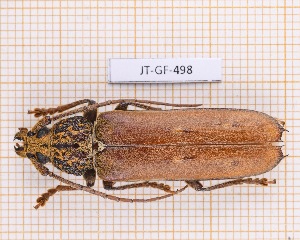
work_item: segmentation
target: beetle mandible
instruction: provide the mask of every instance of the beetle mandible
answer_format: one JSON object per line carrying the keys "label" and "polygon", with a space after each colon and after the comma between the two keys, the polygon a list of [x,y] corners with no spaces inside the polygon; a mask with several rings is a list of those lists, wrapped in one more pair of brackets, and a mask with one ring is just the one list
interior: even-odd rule
{"label": "beetle mandible", "polygon": [[[269,171],[279,164],[284,157],[280,146],[273,144],[280,142],[284,128],[284,122],[263,113],[251,110],[238,109],[198,108],[201,104],[175,104],[145,100],[127,99],[113,100],[100,103],[88,99],[84,99],[72,103],[49,109],[39,108],[27,112],[37,117],[43,116],[31,130],[20,127],[14,138],[24,142],[15,146],[15,151],[19,156],[30,159],[35,168],[43,175],[52,177],[66,184],[49,190],[37,199],[36,208],[44,206],[50,197],[59,191],[82,190],[112,200],[126,202],[148,202],[163,199],[181,192],[189,186],[198,191],[207,191],[244,183],[266,186],[277,182],[272,180],[247,177],[258,175]],[[167,195],[146,199],[133,199],[121,198],[91,189],[95,182],[96,175],[103,180],[104,190],[120,190],[141,187],[151,187],[166,191]],[[55,174],[43,165],[50,162],[61,171],[83,177],[86,182],[86,186],[74,183]],[[172,191],[168,185],[151,182],[157,180],[176,180],[185,181],[187,185],[176,191]],[[224,180],[234,179],[205,189],[199,180]],[[97,114],[97,108],[117,103],[114,111],[104,112]],[[178,107],[180,109],[163,110],[150,104]],[[135,183],[115,187],[113,183],[123,181]],[[144,110],[127,110],[128,106],[134,106]],[[77,109],[69,110],[79,105],[88,103],[88,105]],[[83,116],[71,116],[77,113],[83,113]],[[51,123],[56,123],[50,128],[46,127]]]}

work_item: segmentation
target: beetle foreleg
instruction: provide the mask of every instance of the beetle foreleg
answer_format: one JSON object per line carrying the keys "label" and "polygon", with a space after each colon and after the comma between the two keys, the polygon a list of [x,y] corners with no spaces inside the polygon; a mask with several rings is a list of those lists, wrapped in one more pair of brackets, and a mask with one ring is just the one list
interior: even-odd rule
{"label": "beetle foreleg", "polygon": [[[47,109],[41,108],[43,109],[37,108],[32,111],[29,110],[28,113],[30,114],[34,113],[35,118],[43,115],[45,116],[45,117],[38,121],[31,130],[31,131],[35,133],[37,132],[44,127],[48,125],[54,120],[56,120],[57,119],[52,119],[48,116],[46,116],[45,115],[49,114],[51,115],[57,112],[62,112],[81,104],[86,103],[89,105],[95,104],[95,101],[87,99],[83,99],[72,103],[70,104],[63,105],[56,108],[51,108]],[[83,116],[88,120],[93,123],[96,119],[97,115],[97,107],[96,109],[92,109],[88,111],[84,112]]]}
{"label": "beetle foreleg", "polygon": [[[175,195],[182,192],[188,187],[187,185],[180,189],[171,193],[161,196],[153,198],[145,199],[136,199],[122,198],[107,194],[96,190],[89,187],[78,184],[75,183],[59,176],[50,171],[48,168],[37,162],[37,165],[40,165],[41,170],[43,175],[45,176],[49,176],[55,179],[68,185],[70,190],[81,190],[89,193],[95,195],[99,196],[105,199],[108,199],[119,202],[131,202],[129,203],[138,202],[151,202],[161,200]],[[39,200],[41,203],[36,205],[36,209],[37,208],[42,205],[42,201],[45,206],[46,201],[43,199],[47,199],[47,193],[44,198],[40,198]],[[55,192],[51,195],[55,194]]]}
{"label": "beetle foreleg", "polygon": [[176,192],[171,190],[169,185],[166,185],[162,183],[158,184],[157,182],[150,182],[146,181],[141,183],[136,183],[124,185],[116,187],[113,187],[114,182],[108,181],[103,181],[104,189],[109,190],[122,190],[134,188],[149,187],[155,188],[161,190],[162,190],[169,193],[174,193]]}
{"label": "beetle foreleg", "polygon": [[33,165],[41,175],[46,176],[49,174],[49,169],[46,167],[41,163],[36,160],[36,158],[31,157],[29,158],[31,162]]}
{"label": "beetle foreleg", "polygon": [[276,184],[276,180],[268,181],[268,179],[264,178],[260,179],[258,178],[254,179],[250,178],[245,178],[247,179],[238,179],[215,185],[210,187],[204,188],[199,189],[198,191],[211,191],[217,189],[223,188],[235,185],[246,184],[252,184],[264,186],[268,186],[268,184]]}
{"label": "beetle foreleg", "polygon": [[59,184],[56,188],[48,189],[48,191],[47,192],[42,194],[41,197],[40,197],[36,200],[37,204],[34,208],[37,209],[41,206],[43,207],[49,199],[52,196],[56,193],[58,192],[67,191],[77,190],[77,189],[70,186],[60,185]]}
{"label": "beetle foreleg", "polygon": [[81,99],[83,100],[76,101],[72,103],[67,104],[59,106],[55,108],[47,108],[49,109],[41,108],[35,108],[34,110],[30,110],[29,109],[28,114],[34,114],[35,117],[45,116],[49,114],[52,115],[56,113],[61,113],[65,111],[75,107],[82,104],[87,103],[90,105],[95,104],[95,101],[88,99]]}
{"label": "beetle foreleg", "polygon": [[31,132],[36,133],[41,129],[43,128],[51,123],[51,120],[49,116],[45,116],[45,117],[41,119],[35,124],[31,130]]}

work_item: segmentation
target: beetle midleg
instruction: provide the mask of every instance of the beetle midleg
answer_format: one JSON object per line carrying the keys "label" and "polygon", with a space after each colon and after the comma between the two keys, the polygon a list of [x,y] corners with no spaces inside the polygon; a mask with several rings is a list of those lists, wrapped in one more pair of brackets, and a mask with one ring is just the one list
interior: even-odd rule
{"label": "beetle midleg", "polygon": [[268,186],[268,184],[276,184],[276,180],[268,181],[268,179],[264,178],[260,179],[258,178],[254,179],[250,178],[245,178],[247,179],[238,179],[230,181],[215,185],[206,188],[202,188],[198,190],[196,189],[198,191],[211,191],[217,189],[223,188],[235,185],[246,184],[252,184],[264,186]]}
{"label": "beetle midleg", "polygon": [[129,184],[116,187],[114,187],[112,186],[116,183],[115,182],[109,181],[103,181],[104,189],[109,190],[122,190],[134,188],[149,187],[155,188],[170,193],[174,193],[174,191],[170,190],[170,186],[162,183],[153,182],[145,181],[145,182]]}
{"label": "beetle midleg", "polygon": [[[84,112],[83,116],[89,121],[92,123],[94,123],[96,121],[97,115],[97,109],[94,109],[86,112]],[[88,101],[88,106],[91,105],[95,104],[95,101],[91,100],[90,101],[89,103]]]}
{"label": "beetle midleg", "polygon": [[34,114],[35,117],[45,116],[49,114],[52,115],[56,113],[61,113],[65,111],[75,107],[82,104],[87,103],[90,105],[97,103],[95,101],[88,99],[83,99],[81,100],[75,101],[75,102],[63,105],[61,105],[55,108],[47,108],[49,109],[41,108],[35,108],[34,110],[30,110],[29,109],[28,114]]}
{"label": "beetle midleg", "polygon": [[203,186],[199,181],[195,180],[186,180],[185,182],[191,187],[197,191],[202,191],[200,190],[204,187]]}
{"label": "beetle midleg", "polygon": [[85,180],[88,187],[90,187],[94,186],[94,185],[96,178],[96,173],[95,169],[89,169],[85,171],[83,175],[83,177]]}
{"label": "beetle midleg", "polygon": [[143,104],[132,102],[126,102],[122,103],[119,103],[115,109],[116,110],[121,110],[126,111],[129,105],[137,107],[148,110],[162,110],[161,108],[157,108],[149,106],[150,105]]}

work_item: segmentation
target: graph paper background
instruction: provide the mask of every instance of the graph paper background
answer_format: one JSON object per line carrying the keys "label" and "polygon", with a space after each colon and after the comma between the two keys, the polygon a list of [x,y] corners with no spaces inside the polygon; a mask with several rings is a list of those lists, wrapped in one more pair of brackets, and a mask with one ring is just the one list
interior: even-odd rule
{"label": "graph paper background", "polygon": [[[0,141],[0,239],[7,239],[300,239],[300,141],[300,4],[299,0],[231,1],[212,0],[202,1],[90,1],[10,1],[0,0],[0,75],[1,79],[0,90],[1,130]],[[84,98],[91,98],[100,101],[123,98],[147,99],[179,103],[203,103],[205,107],[230,107],[251,109],[265,112],[286,121],[289,132],[282,137],[285,142],[284,152],[289,155],[276,168],[260,177],[277,178],[277,184],[270,187],[240,186],[204,193],[189,189],[180,195],[158,202],[143,204],[132,204],[112,202],[80,192],[63,193],[51,198],[45,207],[37,211],[32,208],[36,198],[47,189],[56,186],[59,182],[39,175],[29,161],[16,156],[13,149],[13,137],[19,127],[32,127],[37,120],[25,113],[35,107],[52,107]],[[166,58],[192,57],[217,57],[223,59],[223,82],[212,84],[120,84],[110,85],[106,84],[107,64],[108,58]],[[147,198],[159,194],[156,190],[144,189],[113,193],[125,197]],[[185,184],[177,182],[167,182],[176,189]],[[64,175],[68,179],[83,183],[81,178]],[[96,184],[96,188],[103,189],[100,179]],[[207,181],[205,187],[219,181]],[[108,106],[100,111],[112,109]]]}

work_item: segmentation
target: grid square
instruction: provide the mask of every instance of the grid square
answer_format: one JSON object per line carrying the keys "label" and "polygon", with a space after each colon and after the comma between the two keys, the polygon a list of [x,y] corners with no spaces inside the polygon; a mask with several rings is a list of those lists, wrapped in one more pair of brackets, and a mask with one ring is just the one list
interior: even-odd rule
{"label": "grid square", "polygon": [[[300,165],[296,162],[299,157],[300,101],[300,9],[296,1],[234,1],[216,0],[194,1],[131,1],[97,1],[93,0],[77,1],[14,1],[2,0],[0,8],[0,146],[0,239],[300,239],[298,204],[300,197],[299,179]],[[258,177],[277,178],[277,184],[265,188],[244,185],[210,192],[195,192],[192,188],[182,194],[157,203],[137,204],[116,203],[77,191],[60,193],[50,199],[44,208],[36,211],[31,207],[38,196],[59,183],[37,173],[28,159],[22,159],[13,152],[13,139],[18,127],[31,127],[37,122],[34,117],[26,114],[28,109],[51,107],[72,102],[84,98],[93,99],[99,102],[112,99],[133,98],[182,103],[203,103],[204,107],[241,107],[264,112],[285,121],[288,132],[283,133],[284,154],[291,154],[270,172]],[[215,84],[188,83],[176,84],[122,84],[110,85],[106,83],[109,58],[139,58],[189,57],[219,57],[223,59],[223,82]],[[149,198],[157,195],[159,191],[148,189],[125,192],[106,192],[123,197]],[[82,183],[82,178],[61,173],[65,177]],[[206,187],[221,181],[204,181]],[[99,190],[104,191],[101,181],[97,179]],[[112,105],[98,111],[113,110]],[[176,189],[179,183],[167,182]]]}

